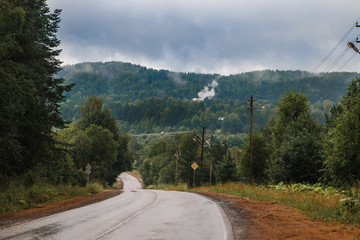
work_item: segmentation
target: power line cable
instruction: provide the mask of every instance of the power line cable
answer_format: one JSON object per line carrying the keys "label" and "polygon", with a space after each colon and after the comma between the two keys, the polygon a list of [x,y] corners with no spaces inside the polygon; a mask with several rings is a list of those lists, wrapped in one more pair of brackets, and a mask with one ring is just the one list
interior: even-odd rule
{"label": "power line cable", "polygon": [[352,60],[352,59],[357,53],[356,52],[352,54],[354,55],[350,56],[352,57],[348,59],[337,71],[338,72],[348,63]]}
{"label": "power line cable", "polygon": [[335,60],[331,63],[329,67],[324,70],[325,73],[331,72],[330,71],[343,57],[350,49],[351,48],[346,48]]}
{"label": "power line cable", "polygon": [[[356,39],[355,39],[347,44],[348,48],[348,49],[352,49],[356,52],[340,67],[337,71],[337,72],[341,70],[346,64],[350,62],[350,60],[357,54],[355,53],[359,53],[360,54],[359,50],[357,48],[353,43],[354,42],[358,43],[359,42],[358,39],[359,36],[357,36]],[[356,21],[356,27],[358,27],[358,23]]]}
{"label": "power line cable", "polygon": [[356,21],[345,34],[336,45],[321,61],[317,64],[311,72],[312,73],[313,73],[328,59],[335,51],[340,45],[347,37],[351,32],[354,28],[354,27],[358,26],[357,25],[358,20],[359,22],[360,16]]}

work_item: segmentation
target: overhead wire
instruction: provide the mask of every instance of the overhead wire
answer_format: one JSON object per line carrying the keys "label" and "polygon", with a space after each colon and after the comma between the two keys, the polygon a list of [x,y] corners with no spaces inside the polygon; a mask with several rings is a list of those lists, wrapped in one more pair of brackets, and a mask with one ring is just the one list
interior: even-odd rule
{"label": "overhead wire", "polygon": [[[324,64],[324,63],[337,49],[344,41],[349,35],[355,27],[360,27],[358,23],[359,19],[360,21],[360,16],[356,21],[345,34],[336,45],[325,57],[325,58],[320,61],[315,67],[312,71],[311,73],[314,73],[320,66]],[[327,73],[333,69],[346,54],[351,48],[352,47],[347,46],[346,49],[341,52],[341,54],[336,57],[333,61],[323,72],[324,74]],[[270,99],[275,95],[267,95],[263,96],[255,94],[253,94],[254,96],[258,98],[258,100],[268,101],[270,102],[276,100]],[[337,71],[338,72],[339,71],[351,61],[358,52],[360,55],[360,51],[356,51]],[[356,41],[356,43],[360,42],[358,39],[360,36],[360,34],[357,38],[350,42],[349,43]],[[259,111],[266,111],[270,109],[268,109],[259,109]],[[355,47],[354,51],[357,48]]]}
{"label": "overhead wire", "polygon": [[338,72],[348,63],[350,62],[357,53],[355,51],[352,56],[350,56],[352,57],[348,59],[337,71]]}
{"label": "overhead wire", "polygon": [[328,67],[322,72],[327,73],[328,73],[343,57],[343,56],[351,49],[347,47]]}
{"label": "overhead wire", "polygon": [[[354,50],[355,50],[355,51],[351,57],[336,71],[338,72],[352,60],[358,52],[360,55],[360,52],[356,50],[356,46]],[[350,43],[356,42],[354,43],[359,43],[360,41],[358,40],[360,35],[359,35]],[[360,24],[359,26],[357,22],[356,24],[356,27],[360,27]],[[350,50],[350,46],[348,44],[348,46]]]}
{"label": "overhead wire", "polygon": [[[353,41],[348,42],[347,48],[333,63],[329,68],[327,71],[323,71],[325,72],[329,72],[345,55],[348,51],[348,50],[352,49],[356,51],[355,52],[337,71],[337,72],[341,70],[344,66],[348,64],[356,54],[357,53],[359,53],[360,54],[359,52],[353,43],[354,42],[358,42],[358,37],[360,36],[357,36],[357,38],[352,40]],[[358,23],[356,23],[356,26],[358,26]],[[353,45],[353,47],[350,46]],[[352,45],[349,45],[350,44]]]}
{"label": "overhead wire", "polygon": [[343,42],[357,25],[357,24],[360,19],[360,16],[355,22],[349,29],[345,34],[339,41],[331,51],[317,64],[311,72],[312,73],[314,73],[319,67],[325,63],[325,62],[336,50]]}

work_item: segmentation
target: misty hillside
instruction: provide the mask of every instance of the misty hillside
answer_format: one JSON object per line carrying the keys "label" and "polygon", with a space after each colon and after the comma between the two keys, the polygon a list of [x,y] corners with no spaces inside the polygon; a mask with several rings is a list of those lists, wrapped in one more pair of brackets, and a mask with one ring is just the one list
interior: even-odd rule
{"label": "misty hillside", "polygon": [[[69,120],[77,120],[80,115],[79,106],[84,102],[87,95],[95,95],[102,96],[106,106],[110,107],[116,119],[123,123],[123,128],[129,130],[138,125],[136,132],[159,126],[159,130],[169,125],[176,129],[180,127],[190,128],[197,127],[205,122],[217,129],[224,127],[225,123],[217,120],[231,114],[235,121],[244,122],[240,126],[236,126],[227,131],[241,132],[247,129],[246,123],[247,115],[246,106],[248,98],[252,95],[257,99],[257,104],[263,109],[269,109],[267,113],[259,113],[257,125],[262,126],[272,113],[276,103],[285,92],[291,91],[305,94],[318,111],[318,119],[323,119],[322,112],[328,111],[329,103],[337,103],[346,92],[347,85],[351,80],[360,76],[358,73],[350,73],[346,72],[317,75],[302,71],[277,71],[269,70],[249,72],[240,74],[225,76],[217,74],[179,73],[166,70],[156,70],[128,63],[118,62],[108,62],[104,63],[84,63],[65,66],[59,75],[64,78],[67,84],[76,84],[72,91],[67,94],[67,101],[61,105],[64,119]],[[205,118],[204,114],[213,115]],[[322,106],[325,100],[327,107]],[[213,119],[209,123],[209,117]]]}

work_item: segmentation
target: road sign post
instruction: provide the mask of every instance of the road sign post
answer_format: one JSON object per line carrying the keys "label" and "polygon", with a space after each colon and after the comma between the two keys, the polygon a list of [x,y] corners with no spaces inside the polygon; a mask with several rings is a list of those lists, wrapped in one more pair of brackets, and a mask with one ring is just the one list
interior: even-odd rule
{"label": "road sign post", "polygon": [[198,166],[195,161],[191,166],[192,167],[194,171],[194,175],[193,179],[194,187],[196,187],[196,170],[198,167]]}
{"label": "road sign post", "polygon": [[85,172],[86,172],[88,176],[87,181],[89,184],[89,176],[91,172],[91,167],[89,163],[88,163],[85,168]]}

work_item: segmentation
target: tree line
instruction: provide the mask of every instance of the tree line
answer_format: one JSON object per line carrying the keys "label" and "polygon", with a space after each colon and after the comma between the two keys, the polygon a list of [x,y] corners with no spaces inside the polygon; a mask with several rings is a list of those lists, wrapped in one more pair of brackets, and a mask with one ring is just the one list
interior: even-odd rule
{"label": "tree line", "polygon": [[22,174],[39,165],[46,169],[48,165],[52,164],[53,156],[57,154],[56,143],[53,137],[53,128],[63,128],[65,123],[61,117],[59,108],[61,101],[65,99],[63,93],[71,89],[72,84],[64,84],[64,79],[53,76],[60,70],[60,62],[57,58],[60,52],[57,48],[60,42],[57,38],[56,34],[60,20],[59,15],[61,11],[56,9],[52,14],[44,1],[11,1],[5,0],[0,2],[0,28],[1,32],[0,39],[1,44],[0,59],[0,99],[1,103],[0,112],[0,179],[4,179]]}
{"label": "tree line", "polygon": [[[258,114],[255,124],[257,129],[265,125],[272,115],[279,100],[283,93],[287,91],[300,92],[307,96],[316,119],[322,123],[326,121],[323,113],[329,113],[330,105],[341,100],[351,79],[359,77],[359,73],[331,73],[316,75],[303,71],[281,71],[263,70],[227,76],[216,74],[179,73],[163,70],[155,70],[128,63],[116,62],[108,62],[104,63],[83,63],[65,67],[58,75],[64,77],[67,84],[76,84],[71,92],[67,93],[67,100],[61,104],[62,115],[65,120],[74,121],[80,118],[80,107],[86,99],[86,95],[97,95],[103,98],[104,105],[110,108],[114,116],[119,122],[119,127],[124,130],[133,134],[137,133],[178,130],[200,128],[205,124],[210,129],[221,129],[224,133],[235,132],[247,132],[249,127],[248,121],[247,102],[250,95],[254,95],[257,100]],[[193,101],[204,88],[215,80],[219,83],[214,89],[216,95],[210,99],[206,98],[202,101]]]}
{"label": "tree line", "polygon": [[[360,138],[360,79],[353,79],[348,87],[346,94],[339,103],[333,105],[329,113],[325,117],[327,122],[320,124],[311,112],[310,103],[306,96],[300,93],[286,92],[281,98],[275,109],[275,114],[269,120],[266,125],[253,135],[253,153],[252,178],[256,184],[280,183],[319,183],[345,188],[359,184],[360,178],[360,152],[359,148]],[[145,184],[171,184],[176,182],[176,178],[181,182],[193,185],[192,170],[190,166],[195,160],[201,166],[197,172],[196,185],[210,183],[210,161],[212,161],[213,170],[212,183],[222,183],[230,181],[250,182],[250,147],[249,136],[244,142],[242,146],[236,146],[228,147],[226,141],[220,143],[215,137],[210,154],[209,144],[205,144],[205,153],[201,164],[201,153],[199,146],[200,133],[195,131],[166,140],[163,138],[152,144],[143,161],[138,162],[139,169],[143,176]],[[210,132],[204,135],[209,142]]]}
{"label": "tree line", "polygon": [[[119,122],[119,127],[132,134],[133,133],[160,132],[161,130],[172,131],[191,129],[198,129],[205,125],[209,129],[213,130],[220,129],[224,134],[231,133],[235,134],[245,132],[249,127],[247,106],[247,102],[236,101],[231,104],[225,103],[220,99],[213,100],[211,104],[200,101],[196,101],[184,99],[177,99],[170,97],[159,98],[157,97],[151,97],[142,101],[138,100],[133,103],[123,103],[119,101],[107,104],[112,110],[112,114]],[[255,122],[256,127],[265,125],[273,110],[269,107],[258,112],[258,117]]]}
{"label": "tree line", "polygon": [[104,183],[111,183],[115,181],[116,174],[124,170],[131,169],[129,153],[127,149],[128,137],[125,133],[120,132],[108,109],[102,110],[102,99],[93,97],[82,103],[81,116],[78,121],[68,125],[63,119],[59,107],[75,84],[67,84],[65,79],[58,75],[61,68],[58,58],[61,51],[58,49],[60,42],[56,35],[59,27],[61,9],[51,12],[45,0],[22,1],[18,0],[2,0],[0,4],[0,149],[0,186],[8,184],[13,179],[23,179],[29,185],[35,183],[38,178],[43,178],[54,184],[87,184],[84,169],[87,163],[91,163],[93,167],[93,178]]}
{"label": "tree line", "polygon": [[[65,129],[57,131],[56,138],[64,152],[63,156],[65,162],[67,175],[71,178],[66,180],[63,173],[58,176],[62,182],[67,182],[84,185],[86,182],[84,171],[86,165],[90,163],[91,169],[91,180],[103,183],[103,185],[110,185],[114,183],[118,174],[124,171],[132,170],[132,159],[131,154],[128,150],[128,143],[131,137],[123,132],[117,127],[115,119],[112,117],[109,109],[103,107],[102,98],[94,96],[89,96],[84,104],[80,107],[81,111],[81,119],[70,124]],[[70,175],[74,171],[74,176]]]}

